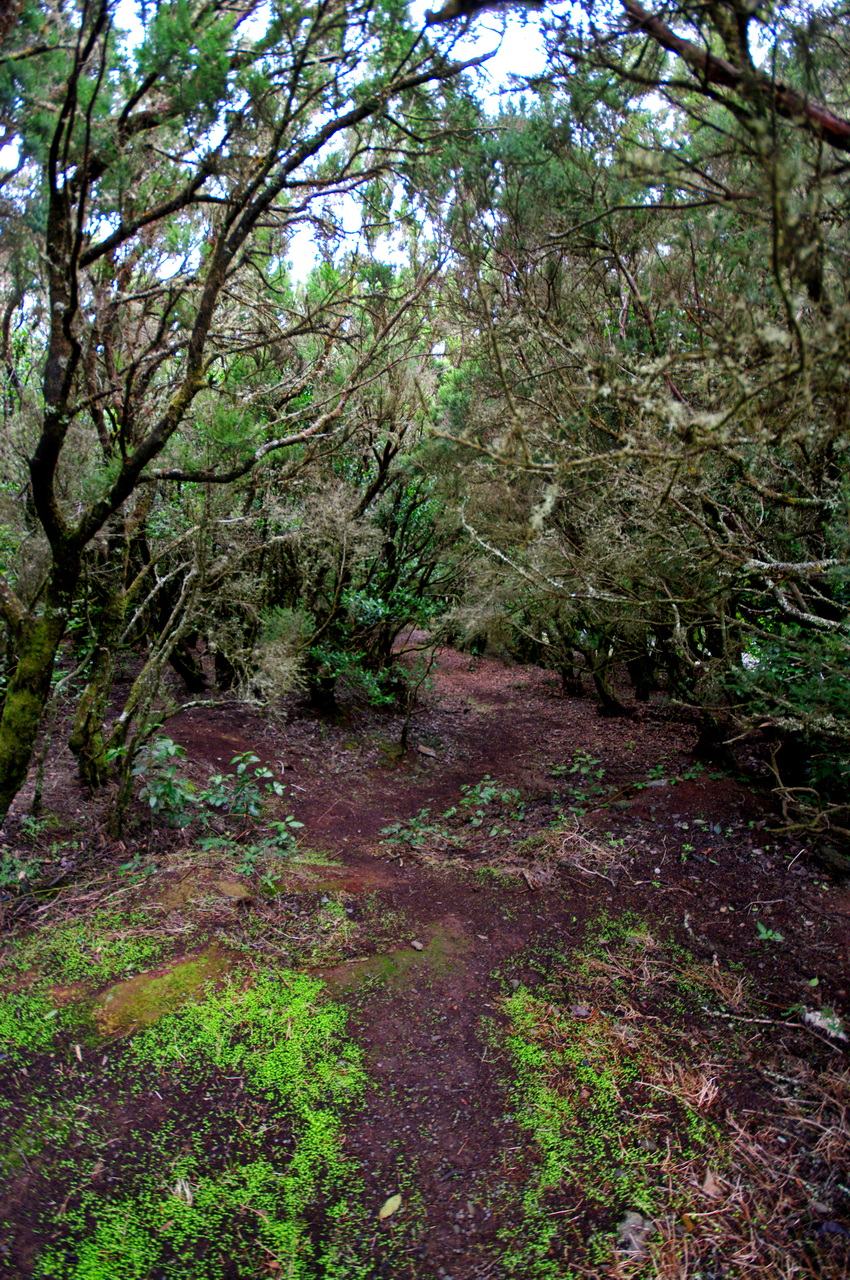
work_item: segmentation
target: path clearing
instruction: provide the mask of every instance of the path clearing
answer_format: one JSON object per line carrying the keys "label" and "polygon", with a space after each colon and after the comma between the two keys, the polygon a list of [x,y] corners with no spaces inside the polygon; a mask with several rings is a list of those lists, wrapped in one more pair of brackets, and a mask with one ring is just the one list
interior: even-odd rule
{"label": "path clearing", "polygon": [[[46,1000],[40,1018],[57,1018],[58,1037],[23,1039],[9,1021],[5,1069],[0,1246],[9,1277],[234,1276],[278,1275],[472,1280],[615,1275],[845,1275],[850,1264],[846,1043],[837,1038],[846,1011],[850,897],[771,830],[765,798],[740,780],[707,773],[693,757],[694,728],[657,704],[626,720],[601,720],[587,701],[563,698],[547,674],[447,651],[400,760],[395,718],[364,713],[336,726],[291,713],[277,723],[233,706],[181,715],[169,731],[188,751],[187,774],[199,785],[241,752],[254,751],[288,787],[284,809],[303,823],[302,860],[276,858],[258,836],[221,819],[214,844],[164,828],[122,850],[104,846],[98,872],[10,928],[3,953],[10,1018],[26,1021],[25,998]],[[274,1201],[231,1190],[246,1161],[281,1171],[305,1143],[293,1094],[251,1093],[251,1067],[208,1066],[186,1083],[173,1068],[128,1065],[142,1028],[166,1009],[198,1007],[208,976],[241,984],[264,972],[310,974],[348,1014],[347,1038],[366,1072],[358,1092],[329,1096],[344,1172],[306,1177],[298,1246],[281,1246],[268,1221]],[[138,1217],[138,1244],[102,1234],[98,1214],[105,1204],[139,1205],[142,1179],[134,1133],[160,1158],[157,1233]],[[192,1216],[217,1177],[219,1203],[234,1203],[212,1233],[174,1235],[180,1214]],[[69,1012],[82,1007],[94,1025],[108,996],[110,1035],[84,1034]],[[114,988],[127,956],[149,995]],[[300,1035],[295,1013],[278,1034]],[[72,787],[57,769],[53,796]],[[80,1247],[80,1233],[99,1242],[91,1255]],[[202,1125],[197,1099],[210,1099]]]}

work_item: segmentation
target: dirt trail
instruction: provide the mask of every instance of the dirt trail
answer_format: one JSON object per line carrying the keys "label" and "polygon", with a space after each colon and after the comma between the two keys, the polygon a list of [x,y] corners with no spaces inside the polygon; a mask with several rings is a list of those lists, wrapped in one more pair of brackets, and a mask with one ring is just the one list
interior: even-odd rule
{"label": "dirt trail", "polygon": [[[542,1028],[529,1034],[546,1057],[546,1089],[561,1090],[573,1121],[598,1132],[602,1075],[595,1058],[617,1040],[615,1063],[635,1044],[627,1024],[646,1029],[659,1056],[671,1035],[697,1047],[715,1093],[691,1105],[674,1090],[675,1054],[666,1086],[624,1074],[603,1142],[612,1184],[627,1177],[630,1156],[610,1154],[631,1123],[645,1152],[675,1149],[679,1111],[649,1111],[647,1098],[669,1096],[714,1126],[750,1125],[777,1110],[770,1075],[803,1063],[812,1080],[847,1070],[842,1044],[782,1014],[804,999],[840,1018],[846,1012],[850,897],[769,828],[766,798],[743,780],[708,774],[693,757],[695,729],[658,704],[638,708],[631,720],[600,720],[589,701],[563,698],[548,675],[446,650],[413,728],[411,750],[399,757],[396,718],[364,714],[333,726],[290,709],[284,721],[229,707],[184,714],[169,725],[198,781],[249,749],[275,769],[288,788],[284,807],[304,823],[302,844],[324,852],[332,865],[294,867],[270,899],[241,871],[253,896],[212,907],[204,896],[226,868],[209,857],[205,869],[167,832],[151,841],[164,869],[143,890],[175,936],[200,929],[253,952],[255,962],[293,963],[319,976],[350,1011],[350,1031],[363,1051],[368,1077],[365,1098],[348,1119],[344,1144],[374,1209],[399,1191],[404,1209],[382,1221],[371,1212],[347,1242],[352,1262],[334,1277],[385,1276],[448,1280],[579,1275],[646,1274],[644,1233],[669,1234],[670,1275],[774,1275],[763,1258],[809,1258],[822,1276],[841,1276],[848,1260],[846,1143],[829,1162],[801,1147],[795,1175],[804,1190],[786,1213],[785,1237],[749,1269],[726,1269],[722,1242],[691,1226],[695,1210],[653,1210],[633,1191],[591,1196],[582,1181],[582,1147],[529,1207],[529,1188],[540,1184],[541,1140],[517,1096],[517,1065],[507,1048],[515,993],[528,1000]],[[730,993],[738,974],[757,984],[750,1004],[732,995],[725,1015],[672,991],[681,972]],[[11,1275],[31,1276],[39,1229],[29,1217],[4,1245]],[[587,949],[600,920],[633,922],[596,952]],[[0,1203],[13,1217],[37,1183],[37,1170]],[[734,1017],[746,1038],[728,1063],[717,1046],[727,1037]],[[567,1025],[577,1044],[591,1025],[597,1038],[573,1060],[565,1047]],[[299,928],[304,930],[325,928],[322,945],[295,944]],[[633,1246],[622,1235],[623,1215],[639,1207]],[[687,1183],[699,1160],[687,1155],[676,1176]],[[317,1237],[327,1228],[319,1206],[314,1227]],[[254,1274],[281,1274],[270,1262]]]}
{"label": "dirt trail", "polygon": [[[394,1190],[399,1167],[417,1170],[412,1188],[423,1218],[411,1257],[411,1274],[478,1280],[500,1272],[498,1233],[522,1232],[520,1201],[536,1156],[528,1132],[512,1122],[505,1060],[488,1044],[486,1028],[500,1021],[499,996],[517,987],[549,991],[557,958],[579,945],[585,923],[600,912],[637,917],[653,934],[671,936],[700,957],[760,973],[764,995],[778,1011],[800,1000],[800,982],[817,971],[820,1000],[831,1008],[846,1008],[850,897],[833,889],[826,912],[822,876],[802,861],[787,869],[794,850],[767,832],[767,797],[728,777],[707,774],[693,755],[695,728],[655,706],[638,709],[630,720],[606,720],[584,699],[565,699],[546,673],[444,650],[428,702],[415,719],[412,751],[401,761],[392,756],[392,722],[376,724],[364,741],[345,728],[294,720],[284,730],[286,779],[298,780],[294,809],[313,840],[343,864],[327,873],[326,886],[360,898],[376,893],[385,911],[400,916],[399,946],[381,961],[358,958],[319,972],[356,1010],[356,1036],[367,1052],[371,1084],[363,1112],[346,1139],[378,1201]],[[379,834],[389,823],[413,819],[427,806],[427,826],[485,776],[521,791],[530,830],[552,818],[553,800],[562,811],[580,810],[573,826],[590,837],[623,842],[609,880],[597,867],[569,865],[495,881],[474,876],[481,861],[498,865],[513,837],[452,848],[436,837],[394,846],[391,858]],[[786,942],[778,953],[754,941],[753,903]],[[589,786],[585,775],[565,772],[577,760],[594,761]],[[199,750],[200,736],[181,738]],[[551,1213],[564,1212],[556,1196]]]}

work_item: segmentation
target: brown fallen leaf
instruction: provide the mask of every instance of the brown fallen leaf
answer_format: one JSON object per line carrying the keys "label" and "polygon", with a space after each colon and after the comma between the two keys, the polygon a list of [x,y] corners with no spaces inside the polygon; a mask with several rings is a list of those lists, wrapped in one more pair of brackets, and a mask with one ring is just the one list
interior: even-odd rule
{"label": "brown fallen leaf", "polygon": [[378,1216],[379,1220],[385,1219],[392,1215],[401,1207],[403,1197],[399,1194],[395,1194],[387,1199],[379,1211]]}
{"label": "brown fallen leaf", "polygon": [[722,1195],[722,1188],[718,1182],[710,1169],[708,1169],[705,1176],[702,1186],[703,1193],[713,1200]]}

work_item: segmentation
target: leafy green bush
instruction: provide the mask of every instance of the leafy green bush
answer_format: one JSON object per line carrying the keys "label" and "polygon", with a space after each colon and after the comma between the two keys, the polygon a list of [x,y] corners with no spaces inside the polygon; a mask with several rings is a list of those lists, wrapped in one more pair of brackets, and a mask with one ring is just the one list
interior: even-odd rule
{"label": "leafy green bush", "polygon": [[260,763],[260,758],[251,751],[238,754],[231,759],[232,770],[227,773],[212,776],[207,787],[199,795],[199,800],[212,808],[228,813],[233,817],[257,820],[261,817],[266,799],[270,793],[281,798],[285,793],[285,787],[275,779],[272,770]]}
{"label": "leafy green bush", "polygon": [[140,798],[148,803],[152,816],[160,816],[173,825],[183,828],[190,823],[194,815],[192,811],[198,800],[195,789],[191,782],[178,775],[178,762],[186,757],[185,749],[169,738],[156,739],[140,751],[131,770],[131,776],[144,780],[140,792]]}

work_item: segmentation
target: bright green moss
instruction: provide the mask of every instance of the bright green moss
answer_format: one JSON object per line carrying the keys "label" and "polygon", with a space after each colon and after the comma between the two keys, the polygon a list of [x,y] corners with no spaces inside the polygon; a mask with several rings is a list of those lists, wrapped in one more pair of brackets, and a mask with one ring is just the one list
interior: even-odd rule
{"label": "bright green moss", "polygon": [[68,1018],[66,1011],[59,1009],[47,997],[37,993],[17,992],[0,997],[0,1052],[17,1058],[21,1051],[32,1052],[42,1051],[50,1047],[58,1026],[64,1025]]}
{"label": "bright green moss", "polygon": [[119,976],[137,972],[150,967],[162,958],[169,944],[164,938],[126,936],[134,920],[108,912],[99,912],[89,921],[76,922],[48,930],[43,929],[13,940],[7,965],[19,972],[36,967],[44,983],[48,982],[101,984]]}
{"label": "bright green moss", "polygon": [[[249,1137],[243,1162],[212,1171],[204,1163],[206,1127],[187,1133],[165,1121],[159,1134],[145,1137],[144,1175],[131,1185],[125,1180],[113,1199],[85,1189],[62,1224],[64,1240],[41,1255],[35,1274],[48,1280],[139,1280],[161,1272],[173,1280],[216,1280],[234,1266],[241,1277],[265,1275],[264,1264],[277,1260],[281,1274],[299,1280],[316,1275],[354,1279],[362,1273],[359,1264],[349,1269],[342,1250],[358,1184],[344,1158],[341,1140],[341,1109],[358,1096],[365,1078],[357,1048],[345,1038],[345,1012],[327,999],[320,982],[292,973],[258,974],[252,986],[242,987],[234,980],[136,1034],[125,1048],[130,1057],[185,1086],[223,1075],[245,1079],[247,1097],[261,1100],[257,1133]],[[263,1144],[270,1107],[286,1137],[277,1160]],[[306,1229],[319,1208],[331,1225],[319,1244]],[[228,1124],[227,1115],[215,1115],[209,1123]],[[243,1113],[250,1126],[250,1104]]]}

